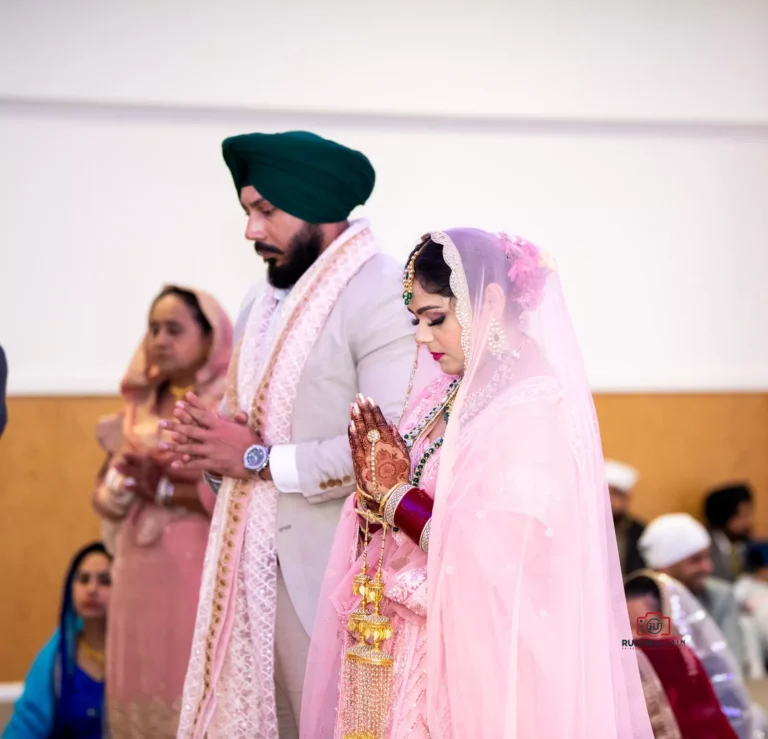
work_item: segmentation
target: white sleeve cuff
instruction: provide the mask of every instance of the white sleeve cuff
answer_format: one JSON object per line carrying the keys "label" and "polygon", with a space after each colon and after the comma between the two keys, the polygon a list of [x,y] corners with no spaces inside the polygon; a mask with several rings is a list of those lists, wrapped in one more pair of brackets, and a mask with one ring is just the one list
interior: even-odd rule
{"label": "white sleeve cuff", "polygon": [[279,445],[271,447],[269,462],[269,467],[274,484],[281,493],[301,493],[297,461],[297,445]]}

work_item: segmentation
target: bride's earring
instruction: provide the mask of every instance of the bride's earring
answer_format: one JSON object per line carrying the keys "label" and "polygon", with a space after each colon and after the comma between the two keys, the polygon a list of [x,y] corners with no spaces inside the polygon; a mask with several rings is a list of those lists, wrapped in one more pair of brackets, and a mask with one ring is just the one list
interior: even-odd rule
{"label": "bride's earring", "polygon": [[506,335],[502,326],[496,319],[493,319],[489,325],[488,336],[488,345],[490,354],[496,359],[501,359],[506,349]]}

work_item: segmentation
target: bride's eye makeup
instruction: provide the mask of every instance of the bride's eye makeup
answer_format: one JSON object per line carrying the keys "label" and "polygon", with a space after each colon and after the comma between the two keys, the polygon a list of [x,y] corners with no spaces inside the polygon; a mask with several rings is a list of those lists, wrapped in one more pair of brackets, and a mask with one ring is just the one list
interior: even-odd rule
{"label": "bride's eye makeup", "polygon": [[[438,326],[445,322],[445,316],[440,316],[430,321],[428,324],[431,327]],[[413,326],[418,326],[419,322],[419,318],[413,318],[411,322]]]}

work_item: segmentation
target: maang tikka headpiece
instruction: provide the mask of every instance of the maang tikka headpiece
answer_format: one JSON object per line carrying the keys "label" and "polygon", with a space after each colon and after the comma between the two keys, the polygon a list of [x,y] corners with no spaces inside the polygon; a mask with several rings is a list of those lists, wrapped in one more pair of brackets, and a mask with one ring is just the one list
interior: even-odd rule
{"label": "maang tikka headpiece", "polygon": [[420,252],[426,244],[430,241],[431,235],[427,234],[422,237],[421,242],[414,251],[406,267],[403,278],[403,288],[404,286],[403,298],[406,306],[409,305],[413,297],[413,286],[415,279],[415,262]]}

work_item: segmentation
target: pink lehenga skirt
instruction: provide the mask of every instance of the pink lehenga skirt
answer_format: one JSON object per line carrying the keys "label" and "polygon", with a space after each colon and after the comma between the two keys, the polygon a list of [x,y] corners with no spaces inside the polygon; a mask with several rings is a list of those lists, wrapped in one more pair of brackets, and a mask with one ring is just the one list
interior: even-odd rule
{"label": "pink lehenga skirt", "polygon": [[180,513],[178,517],[169,516],[154,542],[142,545],[137,542],[138,533],[149,517],[156,519],[166,512],[148,503],[142,510],[132,511],[121,525],[116,537],[113,580],[108,629],[106,689],[109,725],[112,739],[173,739],[177,733],[183,688],[191,646],[209,525],[208,519],[202,515]]}

